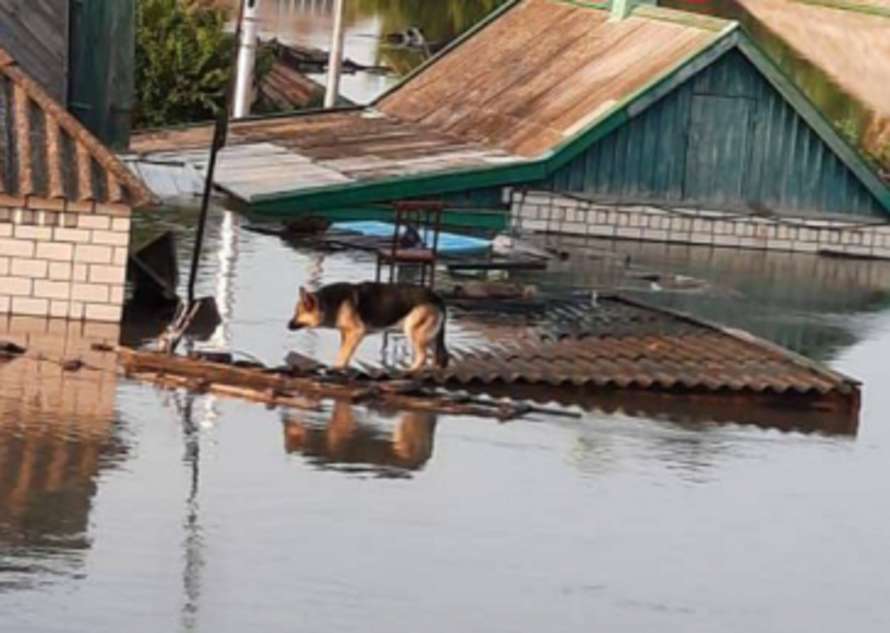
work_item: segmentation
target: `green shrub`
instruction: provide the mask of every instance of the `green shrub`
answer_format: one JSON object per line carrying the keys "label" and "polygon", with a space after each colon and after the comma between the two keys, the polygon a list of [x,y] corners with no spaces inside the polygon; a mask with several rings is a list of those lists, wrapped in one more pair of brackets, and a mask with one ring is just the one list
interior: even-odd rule
{"label": "green shrub", "polygon": [[[136,15],[136,57],[135,62],[136,104],[133,121],[136,127],[156,127],[213,119],[223,106],[233,56],[234,36],[224,30],[230,17],[229,12],[203,0],[137,0]],[[266,56],[262,56],[257,68],[257,76],[261,76],[271,65]]]}

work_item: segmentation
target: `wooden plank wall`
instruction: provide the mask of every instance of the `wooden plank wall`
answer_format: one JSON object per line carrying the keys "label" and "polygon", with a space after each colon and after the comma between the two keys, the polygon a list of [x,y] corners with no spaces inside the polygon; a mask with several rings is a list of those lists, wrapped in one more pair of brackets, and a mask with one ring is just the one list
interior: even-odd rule
{"label": "wooden plank wall", "polygon": [[70,19],[71,24],[70,69],[71,78],[68,107],[98,138],[115,149],[124,149],[128,146],[135,89],[135,0],[78,0],[71,4]]}
{"label": "wooden plank wall", "polygon": [[553,175],[542,187],[560,192],[582,193],[599,201],[626,204],[656,203],[682,207],[739,212],[770,211],[792,215],[842,215],[886,218],[886,213],[875,198],[791,106],[738,51],[732,51],[628,123],[611,133]]}
{"label": "wooden plank wall", "polygon": [[65,103],[67,90],[68,48],[68,0],[1,0],[0,5],[0,45],[9,52],[29,75],[42,84],[52,97],[61,103]]}

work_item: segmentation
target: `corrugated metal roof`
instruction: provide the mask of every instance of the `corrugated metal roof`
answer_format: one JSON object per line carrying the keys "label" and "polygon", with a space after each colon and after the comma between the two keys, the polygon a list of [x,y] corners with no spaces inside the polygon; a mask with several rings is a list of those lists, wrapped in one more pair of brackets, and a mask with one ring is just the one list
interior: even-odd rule
{"label": "corrugated metal roof", "polygon": [[151,193],[112,153],[36,83],[26,75],[7,52],[0,48],[0,195],[5,197],[4,204],[35,208],[57,208],[64,203],[69,210],[79,212],[91,210],[94,204],[119,204],[133,207],[145,204],[151,199]]}
{"label": "corrugated metal roof", "polygon": [[[826,367],[743,332],[731,330],[684,315],[639,303],[620,296],[599,297],[595,305],[581,301],[547,306],[544,314],[533,312],[526,314],[499,310],[495,302],[490,304],[487,314],[455,304],[454,309],[463,329],[476,328],[489,342],[481,346],[451,349],[453,360],[446,370],[429,371],[424,378],[439,385],[529,385],[610,389],[634,389],[669,392],[729,392],[822,397],[834,393],[858,403],[858,382]],[[389,369],[364,365],[361,370],[370,378],[382,378],[391,374]]]}

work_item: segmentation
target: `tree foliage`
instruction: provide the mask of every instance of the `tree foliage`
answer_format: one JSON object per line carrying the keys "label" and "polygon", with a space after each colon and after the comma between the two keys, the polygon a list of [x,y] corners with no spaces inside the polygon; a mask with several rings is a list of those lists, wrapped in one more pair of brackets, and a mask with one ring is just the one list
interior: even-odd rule
{"label": "tree foliage", "polygon": [[215,116],[223,105],[232,57],[234,38],[224,30],[229,17],[227,11],[200,0],[138,0],[136,11],[136,55],[135,66],[137,101],[134,116],[135,127],[154,127],[210,119]]}

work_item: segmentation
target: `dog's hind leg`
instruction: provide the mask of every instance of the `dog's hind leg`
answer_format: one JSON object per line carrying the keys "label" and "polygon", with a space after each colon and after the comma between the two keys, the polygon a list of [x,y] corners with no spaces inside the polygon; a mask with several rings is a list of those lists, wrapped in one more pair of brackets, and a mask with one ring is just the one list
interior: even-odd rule
{"label": "dog's hind leg", "polygon": [[414,356],[410,371],[418,371],[426,365],[429,357],[429,350],[438,332],[439,327],[440,313],[434,306],[425,304],[415,308],[405,319],[405,333],[411,344]]}

